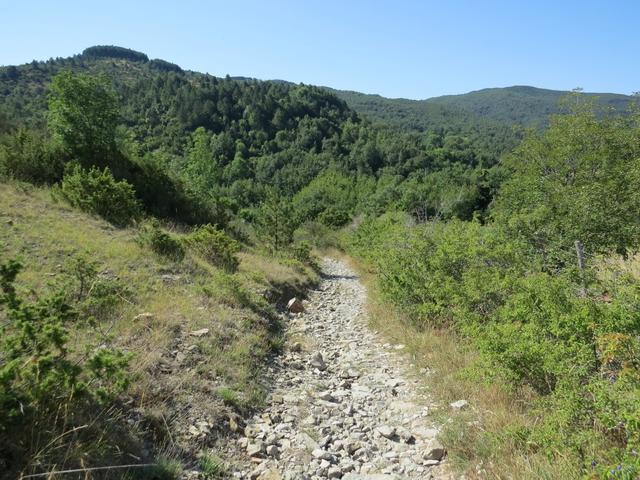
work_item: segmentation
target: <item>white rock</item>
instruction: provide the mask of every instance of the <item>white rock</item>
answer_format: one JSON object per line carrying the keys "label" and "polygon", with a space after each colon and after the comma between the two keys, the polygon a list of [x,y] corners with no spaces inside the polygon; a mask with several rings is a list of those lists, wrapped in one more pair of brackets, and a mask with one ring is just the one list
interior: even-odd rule
{"label": "white rock", "polygon": [[467,406],[468,408],[468,401],[464,400],[460,400],[453,402],[450,404],[451,408],[455,409],[456,410],[461,410],[466,408]]}

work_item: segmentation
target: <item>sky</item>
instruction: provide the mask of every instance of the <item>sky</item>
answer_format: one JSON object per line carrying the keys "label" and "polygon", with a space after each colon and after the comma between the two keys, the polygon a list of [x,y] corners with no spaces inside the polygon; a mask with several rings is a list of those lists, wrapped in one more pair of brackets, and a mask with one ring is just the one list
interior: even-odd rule
{"label": "sky", "polygon": [[580,87],[589,92],[611,92],[629,94],[640,90],[640,0],[581,1],[545,0],[467,0],[367,0],[295,0],[155,1],[139,0],[80,1],[0,0],[0,66],[73,55],[92,45],[116,45],[142,51],[152,58],[159,58],[179,64],[181,68],[214,74],[285,80],[394,97],[421,99],[440,95],[463,93],[481,88],[525,85],[564,90]]}

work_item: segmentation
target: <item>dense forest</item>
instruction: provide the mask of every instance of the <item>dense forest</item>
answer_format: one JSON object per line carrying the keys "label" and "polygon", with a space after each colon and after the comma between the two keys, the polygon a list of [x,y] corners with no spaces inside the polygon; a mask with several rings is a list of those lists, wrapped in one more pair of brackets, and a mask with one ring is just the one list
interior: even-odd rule
{"label": "dense forest", "polygon": [[[488,204],[501,176],[495,167],[500,155],[515,145],[520,134],[506,126],[495,127],[475,118],[468,119],[458,114],[441,115],[431,120],[432,127],[419,132],[406,132],[370,123],[331,93],[318,87],[241,79],[219,78],[168,67],[156,61],[149,61],[144,54],[117,47],[91,47],[79,56],[0,69],[0,87],[5,143],[19,142],[25,150],[32,148],[46,150],[47,137],[56,133],[46,128],[50,80],[62,70],[80,74],[64,79],[66,92],[83,91],[85,102],[91,101],[91,88],[99,88],[116,108],[110,132],[118,158],[117,165],[100,160],[98,166],[110,166],[116,176],[132,181],[140,197],[153,213],[165,215],[183,201],[178,184],[173,186],[173,206],[159,208],[157,200],[147,197],[157,190],[144,184],[141,171],[155,170],[188,187],[196,197],[214,202],[220,209],[244,216],[264,200],[270,187],[278,194],[310,206],[300,218],[312,220],[324,214],[325,221],[345,220],[357,212],[381,213],[393,207],[415,212],[422,217],[438,213],[470,219],[476,211],[481,213]],[[349,187],[350,195],[339,202],[334,195],[336,175]],[[402,186],[447,184],[447,188],[437,191]],[[64,174],[60,168],[43,181],[56,182]],[[78,160],[87,152],[65,152]],[[29,172],[13,172],[15,176],[29,180]],[[81,74],[96,75],[102,80],[90,80]],[[308,205],[310,195],[320,202],[316,205]],[[90,82],[100,82],[92,87],[76,88]]]}
{"label": "dense forest", "polygon": [[[478,136],[486,135],[490,137],[504,134],[513,124],[529,128],[540,128],[546,126],[550,115],[566,112],[561,100],[571,92],[543,89],[527,86],[513,86],[513,87],[485,89],[464,94],[435,97],[423,100],[394,99],[348,91],[333,90],[336,95],[345,100],[353,109],[375,121],[405,129],[423,131],[440,128],[447,129],[454,125],[460,130],[479,130]],[[631,96],[606,93],[583,93],[582,97],[595,101],[599,108],[600,114],[625,111],[632,100]]]}
{"label": "dense forest", "polygon": [[[235,276],[242,247],[264,248],[270,256],[313,266],[311,247],[342,247],[376,275],[386,300],[401,311],[409,336],[428,331],[457,338],[482,359],[459,374],[480,384],[495,382],[508,391],[535,421],[499,432],[479,429],[462,438],[451,433],[449,439],[464,458],[464,443],[472,440],[492,465],[500,448],[508,448],[528,458],[541,458],[566,474],[608,478],[636,478],[640,471],[640,363],[638,280],[633,264],[640,238],[640,115],[632,97],[608,96],[600,100],[575,92],[558,107],[559,93],[528,88],[495,89],[426,101],[395,100],[284,82],[213,76],[184,70],[177,65],[122,47],[95,46],[75,56],[0,68],[0,179],[50,188],[55,198],[74,208],[104,219],[115,228],[139,228],[139,243],[173,262],[181,262],[189,252],[206,261],[225,282],[223,287],[263,316],[265,307],[242,289]],[[7,306],[6,318],[14,323],[0,359],[0,437],[20,432],[24,407],[48,410],[62,384],[84,392],[83,374],[101,386],[94,400],[112,399],[125,388],[126,355],[104,348],[81,369],[64,356],[66,337],[62,325],[72,313],[60,296],[31,306],[14,285],[22,264],[4,259],[0,266],[0,304]],[[7,458],[27,455],[25,443],[0,453]],[[82,298],[95,300],[83,291],[83,264],[76,265]],[[39,358],[44,377],[25,358]],[[86,311],[99,311],[101,303],[81,304]],[[106,289],[105,297],[112,301],[117,294]],[[178,242],[169,227],[183,235]]]}

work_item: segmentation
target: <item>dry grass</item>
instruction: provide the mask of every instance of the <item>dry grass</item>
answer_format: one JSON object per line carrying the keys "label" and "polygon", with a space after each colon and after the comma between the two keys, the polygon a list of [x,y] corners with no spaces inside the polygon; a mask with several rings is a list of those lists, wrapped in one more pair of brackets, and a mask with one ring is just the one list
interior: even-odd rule
{"label": "dry grass", "polygon": [[[351,264],[361,275],[369,295],[368,308],[373,328],[392,342],[406,345],[418,373],[423,371],[425,389],[438,407],[431,414],[437,423],[444,426],[440,438],[447,448],[449,464],[454,471],[470,479],[559,479],[580,478],[581,474],[575,467],[575,463],[559,455],[552,460],[538,453],[519,439],[518,433],[535,424],[537,419],[529,412],[535,396],[528,390],[513,391],[497,376],[488,381],[476,373],[482,365],[482,360],[478,352],[467,342],[450,330],[426,328],[419,330],[411,326],[396,308],[383,301],[377,287],[375,274],[353,260],[336,252],[331,252]],[[450,403],[462,399],[468,400],[471,408],[456,412],[449,407]]]}
{"label": "dry grass", "polygon": [[[177,263],[159,258],[136,242],[137,231],[133,229],[117,229],[101,220],[77,211],[53,199],[50,190],[10,183],[0,183],[0,261],[20,257],[25,267],[18,279],[20,288],[36,296],[64,277],[64,266],[69,259],[84,252],[97,262],[99,271],[117,279],[129,292],[113,310],[105,313],[96,327],[74,328],[71,344],[79,352],[98,343],[110,345],[134,354],[131,364],[132,385],[122,400],[127,406],[123,411],[107,413],[123,420],[134,420],[131,433],[138,437],[150,437],[168,453],[192,455],[216,440],[218,434],[194,444],[185,431],[196,420],[208,420],[222,435],[233,406],[249,409],[258,406],[265,395],[260,373],[266,358],[279,344],[281,335],[273,303],[292,292],[301,292],[318,278],[308,267],[264,257],[258,252],[242,252],[239,272],[231,276],[190,253],[184,261]],[[189,332],[207,328],[209,333],[199,338]],[[117,446],[118,438],[101,438],[100,442]],[[224,404],[229,391],[233,393],[235,405]],[[78,465],[78,458],[68,458],[65,465]],[[141,313],[151,314],[143,319],[134,320]]]}

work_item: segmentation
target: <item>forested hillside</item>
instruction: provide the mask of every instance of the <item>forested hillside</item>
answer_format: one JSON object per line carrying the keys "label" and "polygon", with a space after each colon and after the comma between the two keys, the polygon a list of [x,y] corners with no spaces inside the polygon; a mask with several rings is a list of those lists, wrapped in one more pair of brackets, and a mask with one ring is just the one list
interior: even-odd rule
{"label": "forested hillside", "polygon": [[[277,82],[222,78],[182,70],[165,62],[148,60],[144,54],[117,47],[91,47],[79,56],[0,69],[2,129],[10,134],[5,140],[40,149],[47,135],[47,104],[51,78],[61,71],[97,75],[117,108],[115,143],[119,152],[126,152],[127,166],[113,166],[116,175],[134,183],[140,197],[153,195],[154,189],[141,184],[139,171],[158,170],[183,182],[201,199],[215,196],[217,208],[250,217],[249,210],[265,199],[269,188],[298,202],[310,208],[301,218],[314,219],[325,213],[325,222],[343,222],[357,211],[382,212],[390,208],[418,211],[420,216],[442,212],[448,217],[471,218],[474,211],[482,212],[490,200],[500,175],[492,170],[501,154],[516,145],[517,135],[507,127],[487,125],[459,114],[431,119],[431,126],[417,133],[406,133],[369,123],[331,93],[315,87]],[[337,175],[352,193],[338,202],[332,195]],[[448,186],[440,191],[406,188],[402,185],[444,184]],[[142,198],[155,213],[168,215],[168,211],[160,212],[156,201]],[[48,181],[61,179],[62,170],[50,171]],[[173,210],[184,200],[179,192],[175,194]],[[66,86],[70,93],[81,80],[81,76]],[[308,204],[309,195],[320,203]],[[88,91],[84,102],[91,105]]]}
{"label": "forested hillside", "polygon": [[[496,139],[510,138],[510,132],[514,126],[542,128],[546,126],[550,115],[569,112],[561,100],[572,92],[542,89],[528,86],[516,86],[512,87],[486,89],[464,94],[436,97],[423,100],[394,99],[348,91],[331,90],[358,112],[375,121],[411,131],[424,131],[441,129],[468,132],[480,138],[485,137]],[[630,96],[605,93],[584,93],[583,97],[595,100],[601,111],[625,112],[632,100]]]}
{"label": "forested hillside", "polygon": [[[437,105],[462,109],[468,112],[496,121],[519,124],[534,127],[546,126],[550,115],[567,112],[567,108],[562,108],[561,99],[571,92],[537,88],[529,86],[515,86],[503,88],[490,88],[459,95],[452,95],[430,98],[426,102]],[[583,97],[593,99],[603,111],[612,110],[623,112],[627,109],[632,99],[630,96],[610,93],[583,93]]]}

